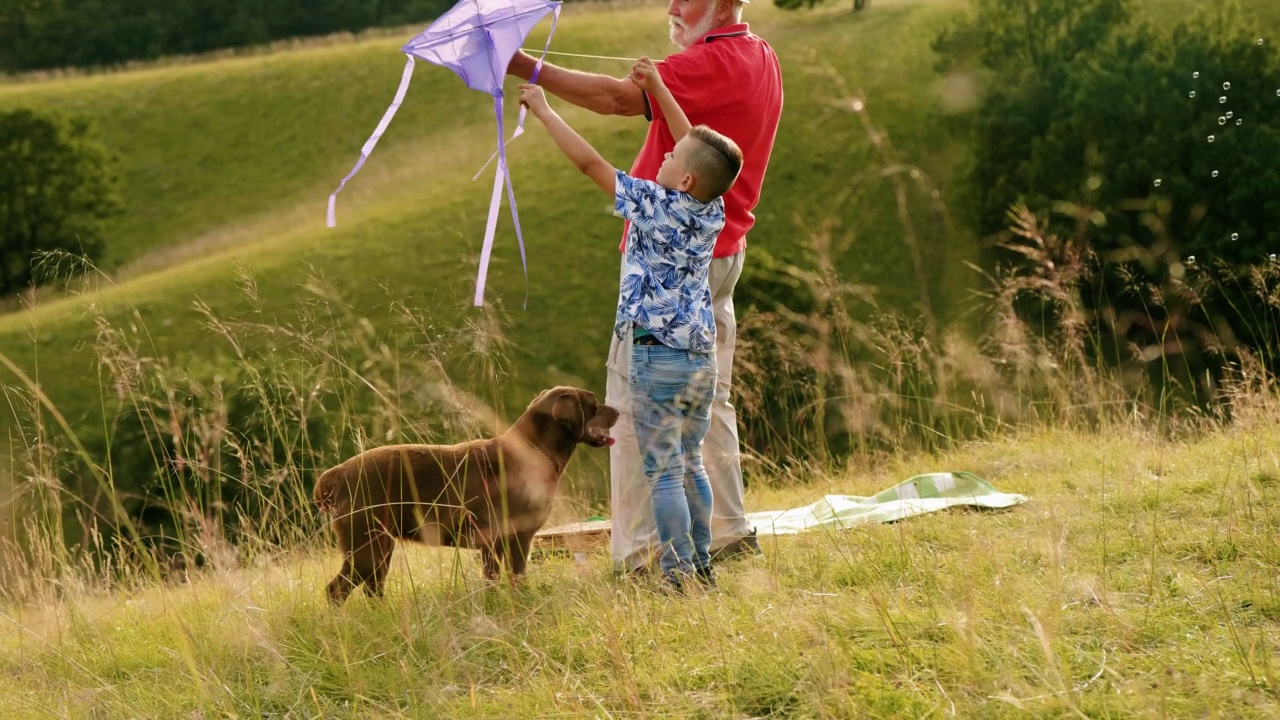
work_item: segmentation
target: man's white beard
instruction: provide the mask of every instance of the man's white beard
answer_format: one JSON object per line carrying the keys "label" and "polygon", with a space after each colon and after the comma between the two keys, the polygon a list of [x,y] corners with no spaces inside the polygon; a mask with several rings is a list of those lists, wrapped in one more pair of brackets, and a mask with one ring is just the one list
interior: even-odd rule
{"label": "man's white beard", "polygon": [[680,47],[685,48],[707,33],[713,28],[715,21],[714,13],[709,10],[702,20],[695,26],[691,28],[686,27],[682,21],[674,17],[669,18],[669,36],[672,42]]}

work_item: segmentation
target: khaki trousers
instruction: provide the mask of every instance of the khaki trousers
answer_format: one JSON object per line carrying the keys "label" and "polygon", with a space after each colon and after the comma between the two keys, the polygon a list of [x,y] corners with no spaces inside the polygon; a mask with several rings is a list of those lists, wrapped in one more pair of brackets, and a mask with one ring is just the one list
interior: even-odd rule
{"label": "khaki trousers", "polygon": [[[736,334],[733,291],[743,269],[745,251],[729,257],[712,259],[709,276],[716,330],[717,385],[711,413],[711,424],[704,441],[703,457],[713,496],[710,548],[712,552],[751,532],[745,517],[744,495],[735,409],[729,401]],[[632,344],[611,334],[612,340],[607,363],[606,403],[620,411],[620,416],[610,433],[616,440],[610,451],[611,515],[611,552],[615,570],[632,570],[647,566],[657,558],[660,547],[650,497],[650,488],[643,472],[642,455],[637,443],[631,407],[628,377]]]}

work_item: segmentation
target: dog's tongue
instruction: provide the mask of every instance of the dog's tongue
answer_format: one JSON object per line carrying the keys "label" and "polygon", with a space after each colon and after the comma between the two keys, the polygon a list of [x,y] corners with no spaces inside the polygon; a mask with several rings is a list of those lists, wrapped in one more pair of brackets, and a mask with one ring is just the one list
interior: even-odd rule
{"label": "dog's tongue", "polygon": [[612,446],[615,444],[616,440],[611,436],[606,436],[606,442],[607,446]]}

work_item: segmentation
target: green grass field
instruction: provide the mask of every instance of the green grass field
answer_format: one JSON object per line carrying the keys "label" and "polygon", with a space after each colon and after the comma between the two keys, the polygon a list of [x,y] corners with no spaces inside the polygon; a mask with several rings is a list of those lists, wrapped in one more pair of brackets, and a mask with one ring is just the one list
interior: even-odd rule
{"label": "green grass field", "polygon": [[7,717],[448,717],[897,718],[1150,717],[1273,718],[1280,715],[1280,589],[1274,569],[1280,560],[1280,441],[1273,402],[1228,429],[1173,443],[1133,426],[1110,427],[1100,433],[1034,432],[933,456],[903,457],[825,477],[803,488],[750,491],[749,510],[794,508],[827,493],[869,495],[916,473],[968,468],[1030,501],[1007,511],[955,511],[835,534],[820,532],[763,541],[767,556],[722,567],[720,592],[676,601],[656,594],[644,584],[612,579],[605,554],[543,561],[517,591],[483,588],[473,556],[420,547],[397,553],[385,604],[355,596],[339,611],[328,609],[322,587],[338,564],[333,551],[317,549],[201,572],[188,584],[84,588],[67,579],[32,603],[0,614],[0,715]]}
{"label": "green grass field", "polygon": [[[230,547],[217,501],[200,496],[183,538],[208,562],[183,583],[127,562],[111,573],[66,548],[58,522],[80,509],[58,472],[83,466],[50,412],[34,427],[24,406],[31,388],[0,363],[0,587],[0,717],[832,717],[1278,717],[1280,414],[1274,383],[1235,387],[1234,423],[1158,417],[1107,387],[1081,393],[1071,367],[1035,366],[1005,386],[994,364],[1054,354],[985,354],[946,335],[944,347],[924,349],[910,333],[868,335],[897,385],[866,390],[872,420],[881,405],[938,403],[940,378],[995,376],[960,410],[987,441],[938,443],[948,450],[922,453],[903,440],[852,453],[847,466],[749,455],[748,510],[795,508],[828,493],[867,495],[921,472],[967,469],[1031,501],[1007,512],[944,512],[888,526],[765,540],[766,557],[726,565],[718,593],[675,601],[611,576],[605,553],[540,562],[519,589],[483,587],[472,555],[422,547],[398,553],[384,605],[357,597],[335,612],[322,599],[338,561],[305,496],[311,468],[271,463],[276,442],[317,462],[339,460],[294,425],[319,398],[337,405],[344,421],[332,434],[373,443],[419,433],[445,439],[485,428],[485,410],[509,419],[542,386],[570,382],[601,392],[616,289],[618,223],[603,196],[562,159],[534,121],[509,150],[529,258],[528,302],[511,224],[500,224],[485,311],[470,304],[491,179],[470,180],[494,147],[490,102],[441,69],[421,63],[402,111],[367,165],[339,199],[337,230],[324,228],[324,204],[390,100],[403,65],[398,34],[92,74],[0,80],[0,106],[58,107],[95,116],[123,171],[126,210],[91,288],[41,293],[31,308],[0,315],[0,357],[34,381],[79,437],[116,432],[106,410],[161,408],[158,426],[131,451],[146,458],[167,432],[198,462],[237,442],[215,379],[225,374],[268,396],[266,447],[244,447],[243,478],[220,464],[190,476],[242,479],[272,510]],[[748,257],[809,264],[832,261],[836,289],[865,285],[904,323],[919,315],[921,292],[944,323],[973,313],[977,239],[948,224],[939,204],[956,211],[966,152],[961,111],[971,100],[964,78],[938,78],[929,41],[968,4],[963,0],[879,0],[857,17],[843,4],[788,15],[760,1],[747,17],[780,53],[788,100]],[[602,55],[661,55],[669,49],[659,3],[566,6],[554,50]],[[582,450],[569,469],[553,522],[573,522],[607,508],[604,453]],[[645,131],[642,120],[594,117],[557,105],[617,165],[629,165]],[[1252,0],[1242,5],[1264,36],[1280,40],[1280,3]],[[1168,24],[1210,0],[1145,0],[1144,16]],[[149,406],[132,381],[159,376],[170,395]],[[580,69],[622,74],[626,63],[565,58]],[[913,237],[897,215],[896,183],[907,189]],[[981,405],[1008,397],[1031,408],[1024,416]],[[826,232],[833,241],[829,256],[809,257]],[[457,410],[438,425],[421,409]],[[740,287],[748,294],[769,279],[756,273]],[[912,265],[910,242],[921,246],[922,272]],[[852,97],[865,99],[865,115],[849,112]],[[126,458],[90,458],[105,468]]]}

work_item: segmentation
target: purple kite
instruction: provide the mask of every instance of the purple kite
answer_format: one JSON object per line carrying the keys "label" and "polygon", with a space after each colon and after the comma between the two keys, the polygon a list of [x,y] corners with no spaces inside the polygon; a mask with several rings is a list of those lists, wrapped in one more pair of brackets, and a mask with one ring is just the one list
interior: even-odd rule
{"label": "purple kite", "polygon": [[[552,24],[543,53],[535,68],[531,82],[535,82],[555,30],[562,4],[554,0],[461,0],[400,49],[409,56],[396,95],[374,132],[364,145],[356,165],[328,198],[327,227],[336,227],[335,207],[337,195],[364,164],[402,103],[412,76],[416,58],[449,68],[461,77],[467,87],[490,94],[493,98],[497,127],[497,168],[480,261],[474,305],[482,306],[488,265],[501,201],[502,190],[505,184],[524,268],[527,288],[527,261],[505,154],[502,86],[508,65],[530,31],[548,14],[553,14]],[[522,107],[512,141],[523,132],[526,109]]]}

